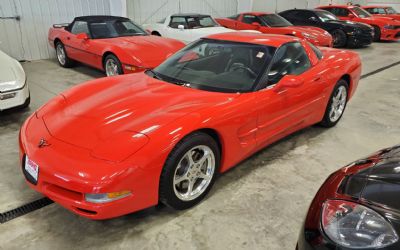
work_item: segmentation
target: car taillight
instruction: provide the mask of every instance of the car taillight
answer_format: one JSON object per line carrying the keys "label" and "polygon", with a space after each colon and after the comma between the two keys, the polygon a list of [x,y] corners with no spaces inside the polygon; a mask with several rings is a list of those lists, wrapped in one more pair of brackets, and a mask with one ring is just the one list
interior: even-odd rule
{"label": "car taillight", "polygon": [[398,236],[389,222],[379,214],[373,210],[357,203],[341,200],[328,200],[323,204],[321,221],[323,230],[330,240],[344,247],[361,249],[372,248],[381,248],[392,244],[398,241]]}

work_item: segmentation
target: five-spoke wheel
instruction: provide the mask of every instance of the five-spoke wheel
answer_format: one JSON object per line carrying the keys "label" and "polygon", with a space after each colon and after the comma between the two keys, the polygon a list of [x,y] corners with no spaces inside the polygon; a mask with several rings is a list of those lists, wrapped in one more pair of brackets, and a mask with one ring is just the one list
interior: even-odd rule
{"label": "five-spoke wheel", "polygon": [[320,124],[323,126],[327,127],[331,127],[337,124],[338,120],[339,121],[343,114],[348,100],[348,92],[349,86],[347,82],[344,79],[340,79],[335,86],[331,95],[325,112],[324,117]]}

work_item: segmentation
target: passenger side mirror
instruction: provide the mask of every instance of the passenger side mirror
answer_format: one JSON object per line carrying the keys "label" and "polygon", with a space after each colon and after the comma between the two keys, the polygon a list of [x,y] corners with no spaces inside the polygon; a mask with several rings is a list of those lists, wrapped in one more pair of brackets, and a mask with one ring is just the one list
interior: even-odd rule
{"label": "passenger side mirror", "polygon": [[250,24],[254,26],[254,28],[259,29],[261,27],[260,23],[256,22],[252,22],[254,23]]}
{"label": "passenger side mirror", "polygon": [[347,16],[352,19],[353,18],[355,18],[355,15],[351,13]]}
{"label": "passenger side mirror", "polygon": [[178,29],[180,30],[184,30],[185,29],[184,25],[180,24],[179,26],[178,24]]}
{"label": "passenger side mirror", "polygon": [[309,17],[308,20],[314,23],[318,22],[317,18],[313,16],[311,17]]}
{"label": "passenger side mirror", "polygon": [[85,33],[79,33],[78,35],[77,33],[77,37],[76,35],[77,39],[85,40],[88,40],[89,38],[87,34]]}
{"label": "passenger side mirror", "polygon": [[290,75],[286,75],[277,83],[274,89],[277,92],[279,92],[285,89],[290,88],[295,88],[299,87],[304,84],[304,79],[300,78],[301,77]]}

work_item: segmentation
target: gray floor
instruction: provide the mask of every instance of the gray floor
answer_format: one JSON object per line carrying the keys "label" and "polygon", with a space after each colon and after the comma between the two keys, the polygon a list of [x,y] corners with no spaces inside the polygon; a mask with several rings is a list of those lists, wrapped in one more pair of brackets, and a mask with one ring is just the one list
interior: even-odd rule
{"label": "gray floor", "polygon": [[[0,249],[71,249],[73,245],[77,248],[114,249],[124,248],[133,249],[294,249],[299,229],[308,206],[318,188],[329,174],[341,166],[381,148],[400,143],[400,65],[362,79],[356,94],[349,104],[342,120],[336,127],[328,130],[317,127],[310,127],[268,147],[222,176],[217,182],[207,199],[199,205],[190,210],[178,212],[166,208],[160,209],[150,209],[107,221],[92,221],[75,215],[54,204],[0,225]],[[26,187],[19,169],[17,140],[18,130],[25,118],[37,108],[56,94],[83,81],[102,76],[101,72],[81,66],[71,69],[63,69],[51,60],[24,63],[31,91],[32,103],[28,111],[0,114],[0,162],[2,171],[0,175],[0,212],[4,212],[42,197]],[[377,43],[370,47],[356,50],[363,59],[363,75],[400,60],[400,43]]]}

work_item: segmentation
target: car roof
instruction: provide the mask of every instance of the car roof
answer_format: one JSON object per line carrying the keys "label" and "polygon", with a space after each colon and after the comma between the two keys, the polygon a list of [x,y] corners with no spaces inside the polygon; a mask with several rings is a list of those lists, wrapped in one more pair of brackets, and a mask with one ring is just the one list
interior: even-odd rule
{"label": "car roof", "polygon": [[249,14],[257,16],[261,15],[270,14],[274,14],[276,13],[268,12],[244,12],[239,14]]}
{"label": "car roof", "polygon": [[369,5],[367,6],[362,6],[362,8],[387,8],[391,6],[376,5]]}
{"label": "car roof", "polygon": [[82,16],[76,17],[75,16],[74,21],[80,21],[93,22],[110,21],[123,20],[121,21],[129,20],[129,18],[117,16],[98,15],[97,15],[92,15],[88,16]]}
{"label": "car roof", "polygon": [[210,16],[210,15],[195,13],[179,13],[171,15],[171,17],[206,17]]}
{"label": "car roof", "polygon": [[204,38],[209,39],[213,39],[217,40],[237,42],[254,44],[267,46],[278,47],[286,43],[291,42],[300,41],[300,39],[296,37],[283,35],[267,34],[251,32],[229,32],[227,33],[222,33],[210,35]]}

